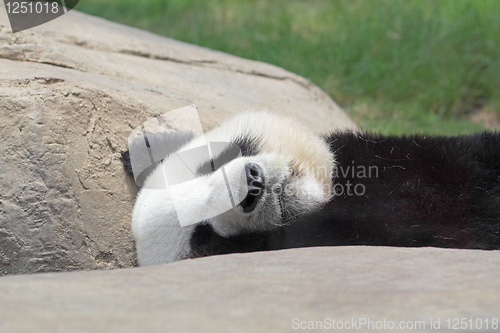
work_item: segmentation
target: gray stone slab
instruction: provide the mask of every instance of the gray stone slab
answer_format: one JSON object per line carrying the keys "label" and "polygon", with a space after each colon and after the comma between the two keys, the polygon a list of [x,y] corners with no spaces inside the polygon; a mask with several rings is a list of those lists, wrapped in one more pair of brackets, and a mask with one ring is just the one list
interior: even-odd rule
{"label": "gray stone slab", "polygon": [[[235,254],[188,260],[164,265],[104,271],[35,274],[0,278],[0,331],[7,332],[293,332],[295,327],[322,324],[325,331],[333,331],[327,327],[333,322],[355,322],[360,331],[405,332],[457,331],[448,329],[447,319],[464,318],[476,325],[481,320],[483,329],[466,329],[462,332],[497,332],[490,324],[500,318],[500,255],[499,251],[458,250],[426,248],[359,247],[312,248],[245,254]],[[361,326],[363,319],[376,325],[386,325],[386,329],[373,329],[365,324]],[[440,320],[440,330],[430,328],[431,323]],[[397,329],[402,322],[413,329]],[[393,322],[395,329],[388,329]],[[486,319],[490,329],[486,330]]]}

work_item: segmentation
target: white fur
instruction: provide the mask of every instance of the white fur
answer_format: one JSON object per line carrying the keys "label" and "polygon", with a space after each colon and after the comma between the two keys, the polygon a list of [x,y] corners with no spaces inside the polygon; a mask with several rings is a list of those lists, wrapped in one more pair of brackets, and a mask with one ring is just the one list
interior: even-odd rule
{"label": "white fur", "polygon": [[[266,189],[254,210],[247,214],[239,205],[219,215],[212,216],[211,207],[217,208],[227,200],[226,184],[220,174],[216,172],[189,182],[172,193],[169,189],[154,189],[150,188],[162,177],[162,163],[147,179],[144,187],[139,193],[134,209],[132,221],[132,229],[137,245],[138,260],[140,265],[150,265],[180,260],[190,256],[190,239],[196,225],[180,226],[178,217],[204,220],[211,224],[215,232],[224,237],[235,235],[244,231],[256,231],[269,230],[285,223],[291,223],[293,217],[316,209],[331,198],[331,175],[334,164],[334,157],[323,140],[296,121],[266,112],[245,112],[231,119],[205,135],[205,140],[209,142],[230,142],[241,136],[256,138],[259,142],[259,155],[238,158],[223,166],[229,178],[238,179],[241,168],[236,167],[250,162],[259,165],[266,181]],[[194,139],[181,150],[193,148],[205,143],[202,139]]]}

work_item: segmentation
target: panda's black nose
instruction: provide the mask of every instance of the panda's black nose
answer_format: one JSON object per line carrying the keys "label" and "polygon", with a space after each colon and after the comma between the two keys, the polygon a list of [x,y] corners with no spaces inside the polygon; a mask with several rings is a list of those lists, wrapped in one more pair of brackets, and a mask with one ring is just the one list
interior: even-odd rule
{"label": "panda's black nose", "polygon": [[250,212],[254,210],[257,204],[259,199],[263,195],[265,185],[263,173],[261,169],[258,165],[253,163],[250,163],[245,166],[248,188],[248,193],[245,199],[240,204],[245,212]]}
{"label": "panda's black nose", "polygon": [[261,195],[264,188],[264,178],[261,169],[258,165],[253,163],[250,163],[245,166],[247,179],[248,188],[249,194],[254,195],[252,196],[257,196]]}

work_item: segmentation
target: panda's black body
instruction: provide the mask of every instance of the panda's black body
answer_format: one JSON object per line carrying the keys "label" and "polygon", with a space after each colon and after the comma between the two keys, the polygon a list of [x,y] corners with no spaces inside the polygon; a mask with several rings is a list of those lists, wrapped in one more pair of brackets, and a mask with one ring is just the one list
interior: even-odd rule
{"label": "panda's black body", "polygon": [[[191,228],[186,239],[188,250],[173,260],[225,253],[273,250],[299,247],[353,245],[402,246],[428,246],[473,249],[500,249],[500,133],[486,133],[450,137],[416,135],[397,137],[355,132],[331,134],[322,138],[330,152],[334,157],[332,179],[334,195],[315,209],[306,209],[298,214],[291,214],[271,227],[254,228],[226,234],[219,232],[220,226],[209,221],[202,221]],[[242,136],[238,138],[244,157],[249,159],[260,154],[255,138]]]}

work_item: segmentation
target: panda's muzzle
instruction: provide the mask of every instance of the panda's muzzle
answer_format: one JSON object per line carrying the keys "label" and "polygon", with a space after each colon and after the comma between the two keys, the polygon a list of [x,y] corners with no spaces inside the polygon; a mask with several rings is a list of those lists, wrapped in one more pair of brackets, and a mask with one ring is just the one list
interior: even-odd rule
{"label": "panda's muzzle", "polygon": [[256,164],[252,163],[248,163],[245,167],[246,174],[248,187],[248,193],[244,200],[240,204],[244,211],[248,213],[254,210],[257,204],[259,199],[262,195],[264,191],[265,183],[263,173],[260,167]]}

